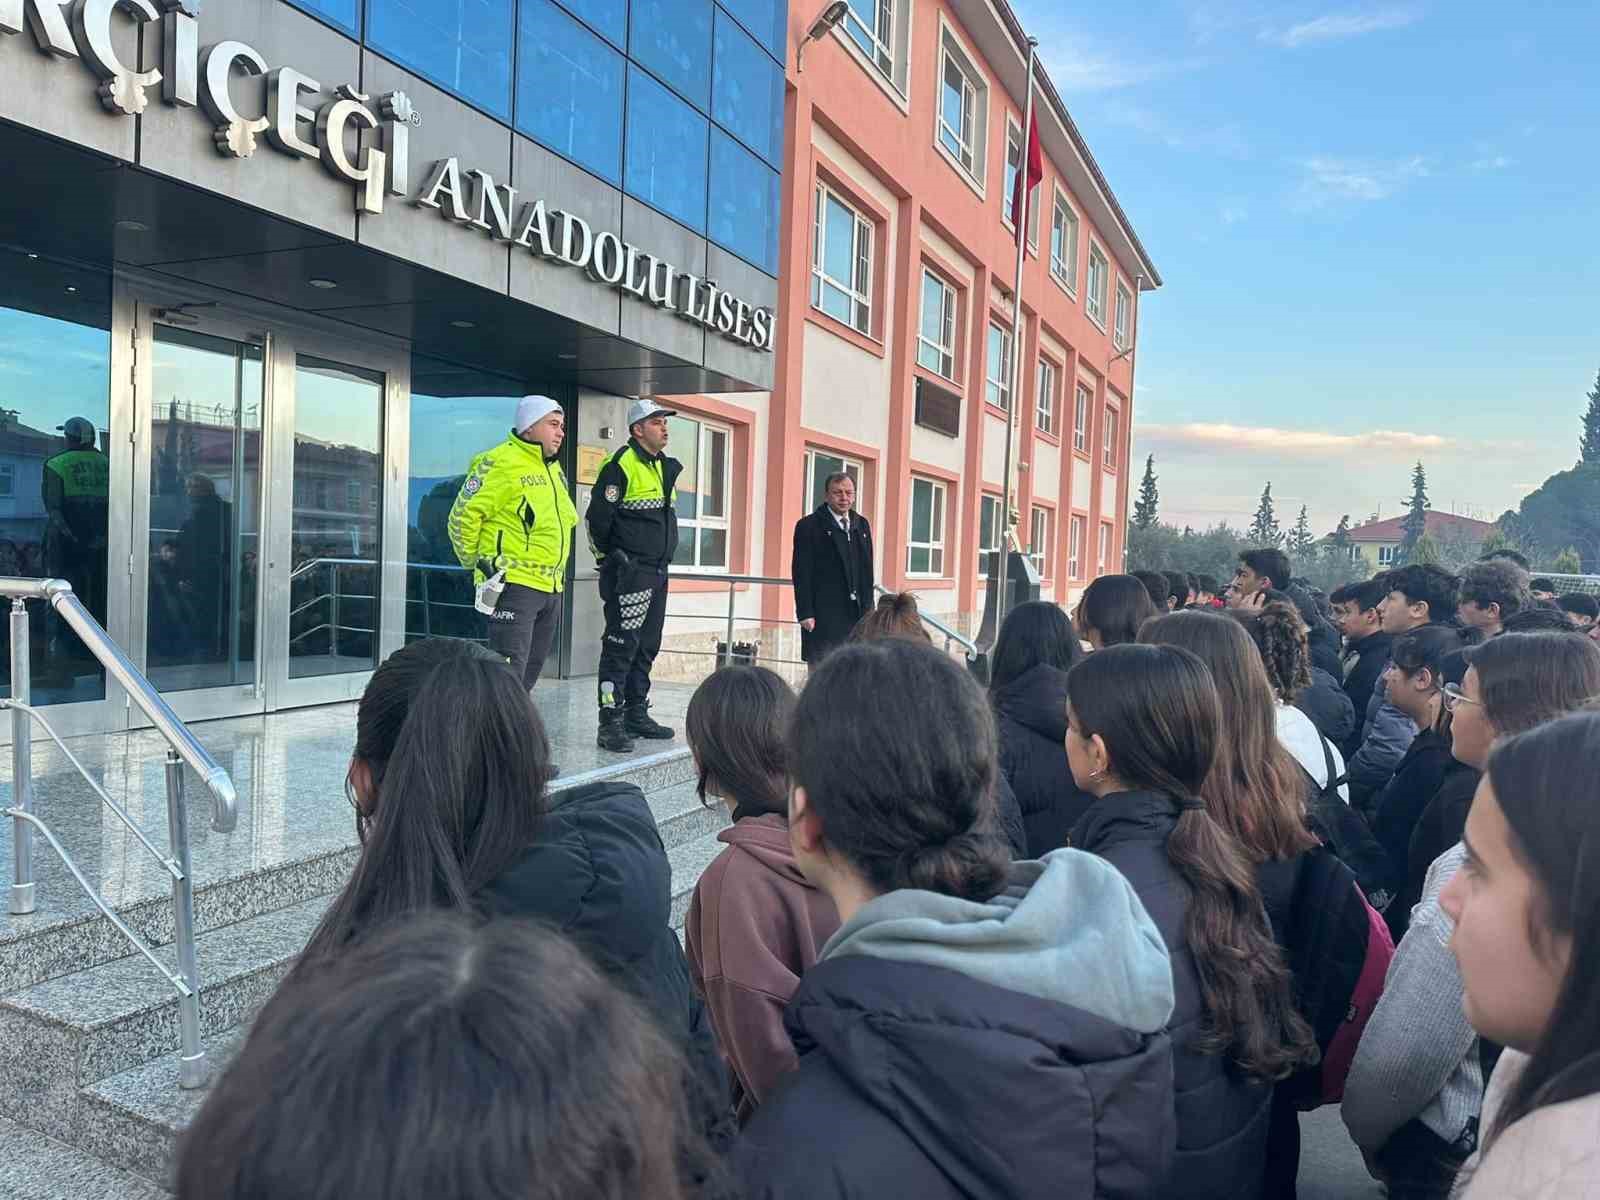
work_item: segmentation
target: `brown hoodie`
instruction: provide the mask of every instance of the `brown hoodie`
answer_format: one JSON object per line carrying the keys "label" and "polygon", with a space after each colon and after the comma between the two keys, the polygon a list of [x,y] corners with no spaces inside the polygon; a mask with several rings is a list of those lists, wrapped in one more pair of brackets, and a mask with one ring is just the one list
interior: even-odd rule
{"label": "brown hoodie", "polygon": [[797,1067],[797,1056],[783,1025],[783,1013],[804,972],[816,962],[822,947],[841,924],[831,898],[806,880],[794,860],[785,818],[769,814],[741,819],[718,835],[727,846],[704,872],[695,889],[684,928],[693,977],[708,1006],[714,1031],[739,1085],[739,1120],[744,1122],[785,1073]]}

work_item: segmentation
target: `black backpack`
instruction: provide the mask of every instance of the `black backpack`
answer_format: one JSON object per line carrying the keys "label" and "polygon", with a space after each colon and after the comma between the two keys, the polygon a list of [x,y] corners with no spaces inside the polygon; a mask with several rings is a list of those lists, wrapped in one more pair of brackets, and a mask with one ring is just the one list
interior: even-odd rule
{"label": "black backpack", "polygon": [[1304,772],[1311,783],[1308,805],[1310,826],[1315,835],[1350,869],[1369,904],[1380,914],[1394,901],[1397,890],[1388,856],[1372,832],[1365,818],[1339,794],[1339,786],[1347,781],[1336,773],[1331,746],[1318,734],[1324,756],[1328,783],[1319,786],[1309,772]]}

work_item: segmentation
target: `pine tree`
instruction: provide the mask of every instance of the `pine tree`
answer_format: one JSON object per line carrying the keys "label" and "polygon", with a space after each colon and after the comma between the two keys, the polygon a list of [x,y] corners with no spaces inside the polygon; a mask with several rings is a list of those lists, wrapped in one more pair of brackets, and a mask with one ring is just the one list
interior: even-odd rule
{"label": "pine tree", "polygon": [[1314,540],[1309,523],[1307,506],[1302,505],[1298,518],[1290,534],[1288,547],[1290,555],[1298,562],[1305,562],[1313,552]]}
{"label": "pine tree", "polygon": [[1576,575],[1582,573],[1582,560],[1576,548],[1569,546],[1559,553],[1551,563],[1551,573],[1559,575]]}
{"label": "pine tree", "polygon": [[1597,372],[1596,382],[1592,391],[1587,396],[1589,403],[1583,419],[1583,431],[1580,440],[1580,456],[1579,465],[1600,466],[1600,372]]}
{"label": "pine tree", "polygon": [[1252,546],[1260,548],[1270,547],[1275,548],[1282,544],[1283,538],[1281,529],[1275,516],[1270,481],[1265,485],[1258,508],[1249,531],[1249,536]]}
{"label": "pine tree", "polygon": [[1353,557],[1353,548],[1350,536],[1350,514],[1343,514],[1336,528],[1329,537],[1329,545],[1337,552],[1337,556],[1340,561],[1350,561]]}
{"label": "pine tree", "polygon": [[1133,515],[1133,523],[1136,528],[1143,530],[1153,527],[1157,522],[1159,501],[1156,476],[1153,469],[1153,454],[1147,457],[1147,463]]}
{"label": "pine tree", "polygon": [[1418,460],[1412,473],[1413,493],[1408,503],[1409,509],[1402,523],[1403,536],[1399,550],[1399,558],[1402,563],[1409,562],[1417,543],[1426,531],[1426,517],[1429,500],[1426,491],[1426,478],[1423,466]]}

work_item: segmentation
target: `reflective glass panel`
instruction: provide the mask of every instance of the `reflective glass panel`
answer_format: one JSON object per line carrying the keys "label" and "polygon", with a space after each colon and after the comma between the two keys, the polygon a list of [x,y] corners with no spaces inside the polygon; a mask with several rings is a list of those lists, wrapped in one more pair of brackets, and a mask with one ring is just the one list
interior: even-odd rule
{"label": "reflective glass panel", "polygon": [[708,233],[712,240],[770,274],[776,274],[776,267],[780,205],[780,176],[719,129],[711,130],[711,195]]}
{"label": "reflective glass panel", "polygon": [[704,112],[709,107],[711,78],[712,6],[710,0],[633,0],[629,44],[630,57],[647,68]]}
{"label": "reflective glass panel", "polygon": [[513,0],[368,0],[367,40],[374,48],[471,103],[502,119],[509,119],[511,102],[511,66],[513,38]]}
{"label": "reflective glass panel", "polygon": [[759,40],[772,55],[781,62],[786,59],[788,5],[778,0],[721,0],[722,6]]}
{"label": "reflective glass panel", "polygon": [[624,61],[621,55],[548,0],[521,0],[516,126],[550,149],[615,185],[621,183]]}
{"label": "reflective glass panel", "polygon": [[715,120],[757,154],[775,166],[781,166],[783,134],[783,97],[784,79],[781,67],[729,16],[718,9],[715,26],[714,69],[712,113]]}
{"label": "reflective glass panel", "polygon": [[[619,47],[624,46],[626,41],[627,11],[627,0],[564,0],[564,7],[581,19],[585,23]],[[520,0],[526,8],[527,0]]]}
{"label": "reflective glass panel", "polygon": [[625,188],[632,195],[697,232],[705,232],[708,137],[708,121],[637,67],[629,66]]}
{"label": "reflective glass panel", "polygon": [[320,17],[334,24],[352,34],[358,34],[358,0],[289,0],[295,6]]}

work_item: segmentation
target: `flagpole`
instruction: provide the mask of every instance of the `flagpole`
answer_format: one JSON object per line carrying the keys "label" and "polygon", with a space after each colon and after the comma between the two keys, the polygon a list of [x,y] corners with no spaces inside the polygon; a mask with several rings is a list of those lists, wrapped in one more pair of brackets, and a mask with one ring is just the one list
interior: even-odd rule
{"label": "flagpole", "polygon": [[1025,111],[1018,166],[1021,200],[1014,207],[1017,249],[1013,293],[1013,356],[1009,411],[1006,426],[1004,465],[1003,519],[1005,530],[1002,540],[1003,556],[996,627],[1005,619],[1011,587],[1010,554],[1020,549],[1013,519],[1013,480],[1017,417],[1020,407],[1023,347],[1021,293],[1027,238],[1025,228],[1031,192],[1028,183],[1030,135],[1033,118],[1033,79],[1038,39],[1029,36]]}

